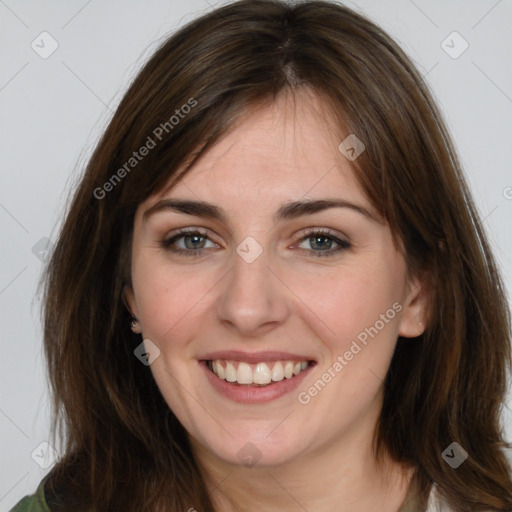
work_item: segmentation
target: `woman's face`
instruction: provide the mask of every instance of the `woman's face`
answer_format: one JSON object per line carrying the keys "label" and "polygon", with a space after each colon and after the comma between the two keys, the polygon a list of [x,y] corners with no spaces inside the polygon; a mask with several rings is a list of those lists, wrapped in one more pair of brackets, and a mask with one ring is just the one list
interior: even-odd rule
{"label": "woman's face", "polygon": [[[375,212],[354,178],[350,161],[337,149],[341,142],[327,126],[325,106],[318,97],[303,91],[296,96],[296,107],[284,95],[272,106],[247,115],[245,121],[204,156],[178,185],[150,197],[140,205],[135,215],[132,261],[132,289],[126,291],[130,309],[137,318],[153,362],[149,367],[168,405],[204,453],[228,463],[270,465],[282,464],[337,446],[369,439],[381,408],[383,383],[398,336],[415,337],[423,331],[425,294],[419,282],[407,282],[405,260],[395,249],[388,227],[372,218]],[[178,234],[184,227],[193,234]],[[329,201],[337,201],[341,206],[328,205]]]}

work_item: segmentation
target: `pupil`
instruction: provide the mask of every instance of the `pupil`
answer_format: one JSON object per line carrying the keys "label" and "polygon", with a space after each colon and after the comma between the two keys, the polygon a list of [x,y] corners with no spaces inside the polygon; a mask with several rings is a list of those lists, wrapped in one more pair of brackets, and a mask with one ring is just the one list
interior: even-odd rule
{"label": "pupil", "polygon": [[323,245],[319,241],[323,240],[329,242],[328,238],[324,236],[316,236],[318,237],[314,237],[315,244],[318,243],[320,247]]}
{"label": "pupil", "polygon": [[188,239],[192,239],[195,241],[192,243],[192,247],[187,247],[193,249],[197,248],[198,244],[195,243],[201,238],[203,237],[199,235],[189,235]]}

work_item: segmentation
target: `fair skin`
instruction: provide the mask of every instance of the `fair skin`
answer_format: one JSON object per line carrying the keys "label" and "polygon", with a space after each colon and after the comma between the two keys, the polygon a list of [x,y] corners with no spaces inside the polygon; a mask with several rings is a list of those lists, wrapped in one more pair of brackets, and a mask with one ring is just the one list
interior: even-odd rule
{"label": "fair skin", "polygon": [[[132,288],[126,289],[126,300],[138,323],[135,329],[162,351],[149,367],[164,397],[189,434],[195,456],[203,464],[217,508],[223,511],[294,511],[299,510],[396,512],[405,498],[412,472],[388,460],[378,465],[371,451],[371,440],[382,405],[383,383],[398,336],[415,337],[422,333],[425,325],[426,291],[420,282],[407,280],[405,258],[395,249],[388,227],[351,208],[334,207],[294,218],[272,219],[276,211],[286,202],[322,199],[343,199],[377,215],[355,179],[351,164],[338,150],[339,138],[326,122],[327,108],[318,96],[301,90],[294,105],[285,94],[274,103],[247,114],[242,123],[209,151],[176,186],[162,190],[139,205],[135,216],[132,252]],[[276,383],[302,378],[298,387],[273,399],[256,403],[238,401],[219,391],[210,378],[221,380],[199,362],[209,352],[231,350],[251,354],[273,351],[292,353],[312,362],[305,373]],[[162,208],[144,218],[143,213],[165,198],[209,202],[226,211],[223,221]],[[364,347],[337,372],[332,369],[338,357],[346,353],[357,336],[398,303],[399,307]],[[199,246],[200,256],[178,255],[163,247],[161,242],[174,236],[180,227],[207,230],[207,237],[182,236],[171,246],[189,251]],[[263,250],[252,262],[245,260],[236,249],[250,235]],[[330,380],[308,403],[298,401],[331,367]],[[352,245],[332,253],[341,244],[303,232],[313,227]],[[260,456],[252,467],[243,465],[239,454],[247,455],[249,449]],[[331,256],[317,257],[314,253],[331,251]],[[230,389],[241,384],[225,383]]]}

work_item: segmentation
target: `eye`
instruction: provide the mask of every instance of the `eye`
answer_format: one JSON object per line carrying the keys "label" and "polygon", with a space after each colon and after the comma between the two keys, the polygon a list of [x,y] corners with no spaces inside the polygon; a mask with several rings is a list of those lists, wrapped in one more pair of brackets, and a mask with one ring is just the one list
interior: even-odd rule
{"label": "eye", "polygon": [[[351,247],[350,243],[341,239],[336,236],[329,230],[321,230],[314,228],[310,228],[305,232],[305,236],[301,237],[301,244],[306,243],[309,245],[312,250],[307,249],[314,257],[326,257],[333,256]],[[339,247],[332,248],[333,243]]]}
{"label": "eye", "polygon": [[[162,247],[167,250],[175,254],[187,256],[196,256],[200,255],[205,247],[205,243],[207,240],[211,242],[208,237],[208,232],[195,228],[186,228],[181,230],[171,237],[162,241]],[[184,247],[176,247],[177,242],[181,240],[184,242]],[[218,247],[218,245],[212,242],[214,246]]]}

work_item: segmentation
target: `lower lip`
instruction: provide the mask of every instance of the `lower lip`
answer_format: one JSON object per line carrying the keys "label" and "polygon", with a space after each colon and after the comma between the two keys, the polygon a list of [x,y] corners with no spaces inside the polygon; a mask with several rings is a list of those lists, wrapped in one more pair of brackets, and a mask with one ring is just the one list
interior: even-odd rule
{"label": "lower lip", "polygon": [[240,385],[236,383],[230,383],[220,378],[209,369],[206,361],[199,361],[200,365],[205,373],[207,378],[215,390],[224,396],[236,402],[243,403],[262,403],[277,399],[296,389],[311,369],[313,365],[310,365],[304,370],[290,379],[285,378],[282,380],[261,387]]}

